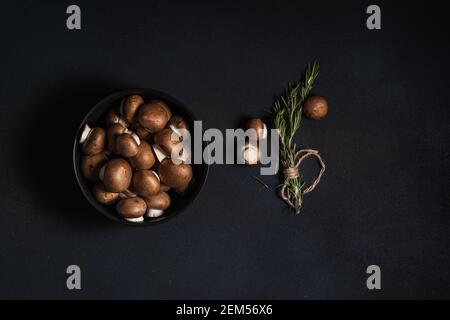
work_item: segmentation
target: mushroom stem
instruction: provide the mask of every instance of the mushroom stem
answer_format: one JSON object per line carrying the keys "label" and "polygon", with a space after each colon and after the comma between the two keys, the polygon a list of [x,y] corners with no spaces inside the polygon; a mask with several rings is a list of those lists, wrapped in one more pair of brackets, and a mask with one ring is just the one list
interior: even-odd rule
{"label": "mushroom stem", "polygon": [[92,131],[92,128],[87,124],[85,124],[85,125],[82,132],[80,139],[80,144],[83,144],[89,136],[89,135]]}
{"label": "mushroom stem", "polygon": [[136,133],[132,132],[131,135],[134,140],[138,146],[139,146],[141,142],[139,137]]}
{"label": "mushroom stem", "polygon": [[119,196],[121,199],[132,198],[137,197],[137,194],[133,192],[128,189],[126,190],[125,191],[120,193]]}
{"label": "mushroom stem", "polygon": [[132,222],[142,222],[144,221],[144,217],[142,215],[141,217],[133,218],[125,218],[125,220]]}
{"label": "mushroom stem", "polygon": [[151,170],[151,171],[156,177],[160,182],[160,177],[159,176],[155,171]]}
{"label": "mushroom stem", "polygon": [[167,156],[163,150],[157,145],[155,144],[152,146],[155,154],[159,162],[162,162]]}
{"label": "mushroom stem", "polygon": [[148,208],[146,214],[147,217],[154,218],[158,217],[162,215],[164,211],[162,209],[158,209]]}
{"label": "mushroom stem", "polygon": [[259,150],[257,146],[250,144],[246,144],[242,149],[242,157],[245,163],[245,164],[250,165],[257,164],[259,161],[260,156],[259,154]]}
{"label": "mushroom stem", "polygon": [[183,136],[182,135],[179,129],[173,125],[169,125],[169,128],[179,137]]}

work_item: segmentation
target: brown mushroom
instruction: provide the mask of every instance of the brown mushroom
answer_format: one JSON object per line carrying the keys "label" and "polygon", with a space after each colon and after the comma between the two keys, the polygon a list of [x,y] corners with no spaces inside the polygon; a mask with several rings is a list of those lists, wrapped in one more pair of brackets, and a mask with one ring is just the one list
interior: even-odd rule
{"label": "brown mushroom", "polygon": [[149,217],[154,218],[158,217],[162,215],[164,210],[168,208],[171,204],[171,200],[169,195],[165,192],[159,192],[158,194],[146,197],[144,199],[147,205],[147,209],[146,216]]}
{"label": "brown mushroom", "polygon": [[130,198],[120,200],[117,205],[116,209],[120,216],[131,222],[141,222],[144,220],[143,216],[146,212],[147,208],[146,202],[142,198],[138,197]]}
{"label": "brown mushroom", "polygon": [[189,130],[189,127],[187,122],[185,119],[178,115],[173,115],[175,116],[172,116],[168,124],[168,125],[172,130],[177,131],[173,129],[180,129]]}
{"label": "brown mushroom", "polygon": [[80,164],[82,174],[87,180],[91,182],[95,182],[99,180],[99,172],[102,166],[106,163],[108,159],[104,153],[100,153],[90,156],[83,156],[81,160],[81,166]]}
{"label": "brown mushroom", "polygon": [[139,108],[138,115],[138,119],[139,123],[151,133],[155,133],[163,129],[167,124],[171,116],[171,112],[168,106],[164,103],[160,101],[154,101],[143,105]]}
{"label": "brown mushroom", "polygon": [[138,153],[134,156],[130,158],[130,163],[137,169],[149,169],[154,165],[156,160],[155,157],[152,147],[145,141],[141,141],[141,142],[138,148]]}
{"label": "brown mushroom", "polygon": [[141,96],[137,95],[132,95],[123,99],[120,108],[120,112],[124,119],[130,123],[133,121],[134,116],[136,113],[138,109],[144,102],[143,98]]}
{"label": "brown mushroom", "polygon": [[328,110],[328,104],[326,98],[321,96],[310,96],[305,102],[304,106],[303,107],[303,114],[310,119],[317,120],[321,120],[325,118],[327,114]]}
{"label": "brown mushroom", "polygon": [[134,190],[140,195],[145,197],[147,196],[154,195],[158,193],[160,188],[160,181],[158,176],[155,171],[147,170],[137,170],[133,175],[132,182]]}
{"label": "brown mushroom", "polygon": [[124,133],[127,133],[128,131],[125,127],[118,123],[112,125],[108,128],[107,135],[107,148],[110,152],[117,153],[116,146],[116,140],[118,136]]}
{"label": "brown mushroom", "polygon": [[136,123],[135,127],[135,131],[138,136],[141,140],[146,140],[150,138],[151,137],[151,133],[145,128],[138,123]]}
{"label": "brown mushroom", "polygon": [[129,123],[123,118],[118,115],[114,110],[111,110],[107,113],[105,121],[107,127],[108,127],[114,124],[119,124],[126,128],[129,126]]}
{"label": "brown mushroom", "polygon": [[119,193],[111,192],[107,191],[102,183],[96,183],[93,189],[93,193],[96,200],[101,203],[104,204],[109,204],[113,202],[119,198]]}
{"label": "brown mushroom", "polygon": [[105,132],[103,128],[97,127],[92,129],[91,130],[87,124],[81,135],[80,143],[82,143],[82,150],[84,154],[88,155],[92,155],[100,153],[104,151],[105,145],[106,136]]}
{"label": "brown mushroom", "polygon": [[128,158],[128,157],[132,157],[136,155],[139,151],[140,140],[138,136],[134,133],[128,134],[130,133],[124,133],[116,137],[116,145],[115,150],[121,155]]}
{"label": "brown mushroom", "polygon": [[259,118],[255,118],[248,120],[246,126],[247,129],[251,129],[255,130],[257,140],[264,139],[267,137],[267,127],[263,120]]}
{"label": "brown mushroom", "polygon": [[159,166],[157,172],[160,178],[162,183],[173,188],[186,188],[191,180],[193,175],[192,166],[189,164],[181,163],[183,164],[174,164],[170,159],[165,159]]}
{"label": "brown mushroom", "polygon": [[[161,148],[164,153],[170,156],[175,146],[181,142],[180,139],[174,139],[179,136],[170,128],[164,128],[164,129],[155,134],[154,139],[155,144],[156,144]],[[172,134],[173,134],[174,138],[173,140],[172,138]]]}
{"label": "brown mushroom", "polygon": [[112,159],[105,164],[101,169],[99,175],[101,180],[104,184],[107,191],[120,193],[127,190],[131,183],[132,175],[132,169],[130,165],[126,160],[122,159]]}

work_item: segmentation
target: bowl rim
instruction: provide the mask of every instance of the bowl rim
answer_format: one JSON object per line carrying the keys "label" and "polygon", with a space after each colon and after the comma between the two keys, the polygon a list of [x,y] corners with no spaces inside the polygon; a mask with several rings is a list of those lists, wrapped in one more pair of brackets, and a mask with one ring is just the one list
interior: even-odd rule
{"label": "bowl rim", "polygon": [[[75,177],[79,188],[88,202],[93,207],[104,216],[111,220],[123,225],[139,227],[149,226],[159,224],[170,220],[188,208],[194,201],[200,193],[206,182],[209,172],[209,166],[208,162],[203,161],[201,165],[205,166],[204,173],[204,177],[197,187],[196,193],[191,200],[185,204],[183,208],[169,215],[163,215],[157,218],[138,223],[128,221],[115,215],[111,214],[105,206],[89,198],[92,196],[82,185],[82,183],[85,179],[82,175],[77,157],[79,157],[78,146],[79,134],[90,117],[98,108],[109,100],[115,101],[121,97],[133,94],[152,95],[159,97],[163,100],[175,105],[179,105],[188,116],[195,122],[196,118],[185,104],[168,94],[162,91],[150,88],[131,88],[113,92],[114,93],[109,94],[99,101],[86,113],[76,131],[73,144],[72,155],[73,168]],[[206,128],[202,128],[203,133]]]}

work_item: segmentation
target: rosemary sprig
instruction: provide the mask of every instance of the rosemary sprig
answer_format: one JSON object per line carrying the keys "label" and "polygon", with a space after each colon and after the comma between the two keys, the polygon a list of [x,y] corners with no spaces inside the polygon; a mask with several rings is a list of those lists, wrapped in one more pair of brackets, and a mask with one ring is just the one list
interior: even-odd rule
{"label": "rosemary sprig", "polygon": [[[295,166],[296,162],[297,146],[293,141],[295,134],[300,127],[302,114],[302,108],[305,100],[312,90],[313,84],[319,73],[319,64],[316,62],[308,64],[305,74],[304,80],[293,84],[289,84],[284,93],[275,101],[273,109],[274,113],[274,122],[275,128],[279,130],[280,142],[280,160],[283,168],[291,168]],[[297,214],[300,212],[302,192],[304,184],[300,177],[285,180],[286,187],[285,194],[292,204],[292,208]]]}

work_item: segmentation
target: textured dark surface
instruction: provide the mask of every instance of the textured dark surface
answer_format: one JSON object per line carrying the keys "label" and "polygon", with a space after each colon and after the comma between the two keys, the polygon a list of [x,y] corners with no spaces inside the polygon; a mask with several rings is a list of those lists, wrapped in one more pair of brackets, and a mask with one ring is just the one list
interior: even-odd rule
{"label": "textured dark surface", "polygon": [[[447,29],[444,9],[397,2],[395,6],[378,1],[382,11],[382,30],[373,32],[365,28],[365,10],[370,3],[365,1],[346,2],[340,8],[333,2],[275,1],[271,3],[213,2],[126,1],[122,3],[77,1],[82,10],[82,31],[68,31],[65,26],[67,2],[13,1],[1,4],[0,23],[1,47],[0,116],[0,298],[433,298],[450,297],[449,212],[450,163],[449,132],[450,108],[447,100],[449,67]],[[132,228],[112,223],[92,209],[79,190],[73,174],[71,152],[73,135],[85,113],[99,100],[117,89],[147,87],[166,91],[186,104],[209,127],[232,128],[246,115],[261,116],[288,81],[297,81],[308,60],[320,60],[321,72],[314,91],[329,98],[330,114],[323,122],[304,121],[298,140],[299,145],[319,149],[327,164],[327,172],[317,190],[306,197],[302,215],[294,217],[274,195],[251,178],[259,169],[233,166],[212,166],[205,186],[193,205],[170,222],[147,228]],[[82,268],[82,291],[67,291],[65,268],[72,263]],[[366,266],[377,263],[382,269],[382,291],[366,290]],[[278,177],[264,178],[270,185],[277,185]],[[308,164],[305,169],[311,176],[317,167]]]}

